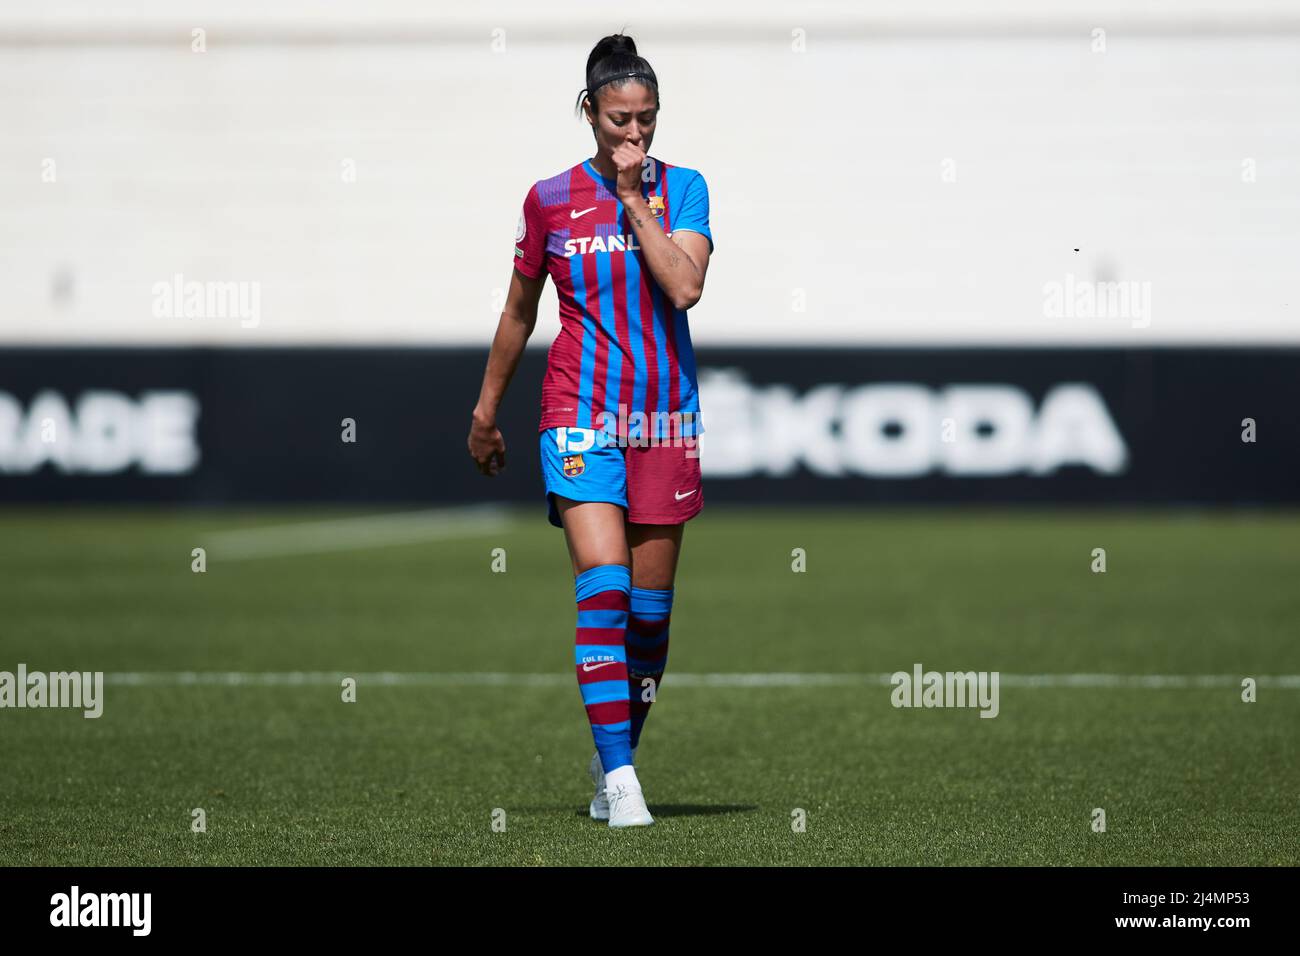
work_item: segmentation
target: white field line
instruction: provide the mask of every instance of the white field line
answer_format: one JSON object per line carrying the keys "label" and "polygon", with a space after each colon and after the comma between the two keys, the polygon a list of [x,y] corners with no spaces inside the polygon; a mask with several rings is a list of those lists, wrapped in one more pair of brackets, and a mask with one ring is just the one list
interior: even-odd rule
{"label": "white field line", "polygon": [[200,544],[206,548],[210,557],[230,561],[344,551],[476,536],[502,530],[512,522],[508,513],[497,507],[488,505],[423,510],[208,532],[201,536]]}
{"label": "white field line", "polygon": [[[184,672],[106,672],[105,683],[118,686],[336,686],[346,677],[355,678],[359,686],[496,687],[571,687],[576,679],[571,673],[429,672],[249,672],[190,671]],[[1241,687],[1242,676],[1225,675],[1033,674],[1000,673],[1000,686],[1032,688],[1097,688],[1186,689]],[[891,674],[815,673],[675,673],[668,671],[664,685],[675,688],[712,687],[770,688],[775,687],[844,687],[890,685]],[[1300,675],[1255,676],[1259,688],[1300,689]]]}

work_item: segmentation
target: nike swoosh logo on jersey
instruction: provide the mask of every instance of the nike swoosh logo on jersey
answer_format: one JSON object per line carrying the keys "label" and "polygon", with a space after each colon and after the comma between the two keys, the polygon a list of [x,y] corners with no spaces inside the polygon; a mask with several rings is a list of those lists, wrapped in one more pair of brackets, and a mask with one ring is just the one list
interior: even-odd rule
{"label": "nike swoosh logo on jersey", "polygon": [[695,493],[699,489],[694,489],[683,494],[675,490],[675,499],[679,501]]}
{"label": "nike swoosh logo on jersey", "polygon": [[575,210],[571,210],[571,219],[576,219],[596,209],[598,207],[590,207],[581,211]]}
{"label": "nike swoosh logo on jersey", "polygon": [[589,672],[601,667],[608,666],[619,662],[616,661],[608,661],[594,664],[586,663],[583,664],[583,672]]}

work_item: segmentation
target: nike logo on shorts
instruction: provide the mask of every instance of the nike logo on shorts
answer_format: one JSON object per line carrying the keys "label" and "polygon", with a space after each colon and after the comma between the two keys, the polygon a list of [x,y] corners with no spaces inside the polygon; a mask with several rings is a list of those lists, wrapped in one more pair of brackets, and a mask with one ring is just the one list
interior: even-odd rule
{"label": "nike logo on shorts", "polygon": [[694,489],[683,494],[679,491],[675,491],[675,499],[679,501],[695,493],[699,489]]}

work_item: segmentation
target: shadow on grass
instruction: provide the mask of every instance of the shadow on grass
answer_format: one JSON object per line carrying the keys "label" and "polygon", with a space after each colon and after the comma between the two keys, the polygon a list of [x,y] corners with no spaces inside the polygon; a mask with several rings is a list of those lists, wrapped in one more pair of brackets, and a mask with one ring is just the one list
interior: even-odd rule
{"label": "shadow on grass", "polygon": [[[721,804],[712,805],[696,804],[661,804],[651,802],[648,806],[653,817],[666,817],[712,816],[736,813],[753,812],[759,809],[757,805],[743,805]],[[584,809],[575,814],[584,817],[588,817],[588,810]]]}

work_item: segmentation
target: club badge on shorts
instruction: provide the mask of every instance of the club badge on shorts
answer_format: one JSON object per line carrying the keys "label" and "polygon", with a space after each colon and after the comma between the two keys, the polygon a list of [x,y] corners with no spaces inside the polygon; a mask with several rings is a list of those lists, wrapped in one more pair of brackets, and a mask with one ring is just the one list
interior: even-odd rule
{"label": "club badge on shorts", "polygon": [[664,197],[656,195],[650,195],[648,198],[648,205],[655,218],[662,218],[665,210]]}
{"label": "club badge on shorts", "polygon": [[565,456],[562,461],[563,469],[563,474],[568,478],[576,477],[582,474],[585,469],[585,464],[582,455],[573,455],[571,456]]}

